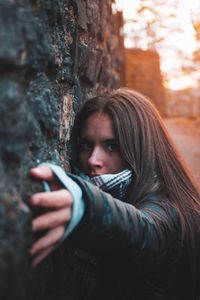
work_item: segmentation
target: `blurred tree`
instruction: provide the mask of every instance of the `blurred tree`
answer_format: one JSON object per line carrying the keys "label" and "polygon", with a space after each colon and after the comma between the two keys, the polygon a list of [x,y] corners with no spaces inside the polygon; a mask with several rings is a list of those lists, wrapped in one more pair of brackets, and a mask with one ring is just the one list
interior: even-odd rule
{"label": "blurred tree", "polygon": [[169,1],[161,0],[140,0],[133,14],[133,18],[127,21],[125,30],[125,34],[129,35],[132,42],[132,46],[135,48],[139,48],[153,50],[159,50],[160,48],[167,47],[167,38],[173,31],[173,34],[177,33],[182,31],[178,22],[176,12],[178,4],[178,1],[168,0]]}
{"label": "blurred tree", "polygon": [[194,35],[197,43],[197,47],[195,51],[193,52],[192,59],[189,57],[185,56],[182,60],[183,61],[181,70],[183,75],[188,75],[194,78],[200,85],[199,67],[200,69],[200,8],[198,9],[194,8],[196,9],[191,12],[191,23],[193,27],[194,31]]}
{"label": "blurred tree", "polygon": [[198,11],[192,12],[191,16],[191,20],[195,33],[195,37],[197,42],[198,48],[197,46],[197,50],[194,51],[193,56],[193,61],[196,63],[200,63],[200,7]]}
{"label": "blurred tree", "polygon": [[[184,54],[180,49],[180,45],[174,41],[183,31],[179,20],[177,17],[177,9],[179,5],[181,0],[176,1],[172,0],[164,1],[166,0],[135,0],[135,8],[132,17],[128,19],[125,25],[125,30],[126,46],[133,48],[139,48],[145,50],[152,50],[158,52],[161,58],[162,64],[164,67],[162,71],[163,78],[166,85],[174,75],[173,73],[177,73],[177,69],[181,69],[179,58],[184,56]],[[174,62],[174,68],[170,67],[170,68],[166,65],[169,55]],[[164,72],[163,70],[167,70]]]}

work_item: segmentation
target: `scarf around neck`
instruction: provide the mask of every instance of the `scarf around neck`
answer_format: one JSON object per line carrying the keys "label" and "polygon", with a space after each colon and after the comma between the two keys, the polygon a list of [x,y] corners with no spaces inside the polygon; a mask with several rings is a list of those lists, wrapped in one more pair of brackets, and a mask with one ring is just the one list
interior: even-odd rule
{"label": "scarf around neck", "polygon": [[88,181],[98,187],[102,190],[110,194],[115,198],[120,199],[118,200],[123,200],[124,198],[127,194],[128,189],[132,181],[132,172],[130,169],[126,169],[116,174],[105,174],[92,177],[91,178],[86,175],[80,171],[76,170],[76,174],[82,178]]}

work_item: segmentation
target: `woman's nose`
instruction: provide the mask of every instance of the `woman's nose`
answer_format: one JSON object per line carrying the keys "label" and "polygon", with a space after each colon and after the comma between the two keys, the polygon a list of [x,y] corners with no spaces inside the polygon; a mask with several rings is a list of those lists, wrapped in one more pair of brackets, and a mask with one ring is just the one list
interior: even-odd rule
{"label": "woman's nose", "polygon": [[102,167],[103,165],[102,155],[102,151],[98,148],[94,148],[88,160],[88,162],[89,166],[94,167],[94,166],[98,167]]}

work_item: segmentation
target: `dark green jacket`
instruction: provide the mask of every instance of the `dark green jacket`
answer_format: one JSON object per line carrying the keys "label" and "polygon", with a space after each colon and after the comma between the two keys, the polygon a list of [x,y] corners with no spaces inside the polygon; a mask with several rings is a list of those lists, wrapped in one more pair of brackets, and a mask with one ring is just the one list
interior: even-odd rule
{"label": "dark green jacket", "polygon": [[189,273],[187,251],[179,252],[180,234],[179,222],[175,211],[168,202],[157,195],[152,194],[147,197],[138,208],[130,204],[118,200],[87,182],[75,176],[71,176],[82,188],[86,209],[83,219],[71,235],[54,254],[54,276],[48,284],[45,299],[68,300],[106,300],[153,299],[157,300],[166,299],[172,300],[177,299],[192,299],[187,282],[187,277]]}

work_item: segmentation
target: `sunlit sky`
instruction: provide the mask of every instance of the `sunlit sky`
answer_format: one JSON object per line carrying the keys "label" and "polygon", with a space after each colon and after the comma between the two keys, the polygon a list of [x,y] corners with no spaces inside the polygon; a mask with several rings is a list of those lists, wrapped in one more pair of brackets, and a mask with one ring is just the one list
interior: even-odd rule
{"label": "sunlit sky", "polygon": [[[175,0],[173,1],[177,1],[177,19],[183,31],[182,33],[174,35],[170,35],[168,38],[168,44],[172,44],[172,50],[174,43],[179,48],[187,55],[192,56],[192,52],[197,48],[197,44],[194,35],[194,31],[191,23],[190,18],[191,11],[196,11],[200,9],[200,0],[183,0],[179,1]],[[163,61],[161,58],[161,70],[164,72],[170,72],[170,70],[179,68],[181,62],[176,59],[178,58],[173,56],[173,50],[169,51],[165,50],[163,54],[159,53],[164,57]],[[133,18],[135,8],[136,8],[140,0],[115,0],[118,9],[123,11],[124,18],[125,20]],[[170,89],[179,89],[186,88],[190,86],[194,86],[196,82],[194,77],[184,75],[177,78],[170,78],[169,85]],[[130,47],[132,46],[129,39],[127,37],[125,40],[125,46]]]}

